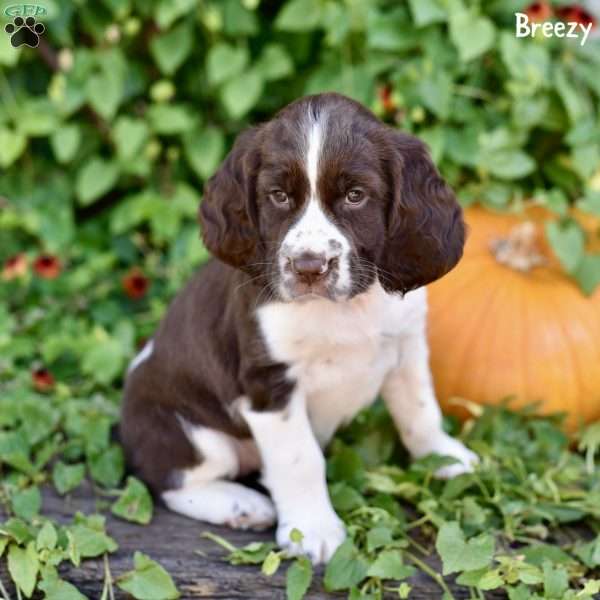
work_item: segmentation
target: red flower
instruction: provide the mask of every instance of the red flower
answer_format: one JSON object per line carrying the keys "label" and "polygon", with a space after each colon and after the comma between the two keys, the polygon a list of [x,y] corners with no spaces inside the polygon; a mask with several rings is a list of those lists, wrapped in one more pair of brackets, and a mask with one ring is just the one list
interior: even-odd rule
{"label": "red flower", "polygon": [[134,268],[122,280],[123,289],[128,296],[133,299],[140,299],[147,293],[150,282],[148,278],[138,269]]}
{"label": "red flower", "polygon": [[49,279],[55,279],[60,273],[62,268],[59,259],[55,256],[43,254],[38,257],[34,262],[33,267],[34,271],[42,278]]}
{"label": "red flower", "polygon": [[384,109],[388,113],[395,112],[396,108],[397,108],[394,101],[392,97],[392,88],[390,84],[386,84],[378,88],[378,95]]}
{"label": "red flower", "polygon": [[562,21],[569,22],[575,22],[586,27],[591,24],[593,29],[596,25],[596,18],[579,5],[569,5],[567,6],[563,6],[557,9],[557,15]]}
{"label": "red flower", "polygon": [[528,17],[530,21],[536,22],[540,22],[545,21],[552,17],[553,13],[551,5],[546,1],[539,2],[535,2],[531,4],[525,9],[525,13]]}
{"label": "red flower", "polygon": [[32,372],[32,379],[33,385],[37,391],[44,392],[50,390],[54,385],[55,381],[54,377],[48,370],[44,368],[40,368]]}
{"label": "red flower", "polygon": [[27,258],[25,254],[18,254],[9,258],[5,261],[2,273],[2,279],[8,281],[24,275],[27,271],[28,266],[27,262]]}

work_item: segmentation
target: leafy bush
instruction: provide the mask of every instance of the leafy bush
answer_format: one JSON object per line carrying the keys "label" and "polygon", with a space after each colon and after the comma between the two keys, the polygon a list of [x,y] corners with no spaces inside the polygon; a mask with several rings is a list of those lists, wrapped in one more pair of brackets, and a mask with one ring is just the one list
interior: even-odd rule
{"label": "leafy bush", "polygon": [[[570,218],[570,204],[600,215],[599,42],[580,47],[557,39],[515,40],[513,13],[525,3],[502,0],[482,3],[457,0],[288,0],[285,4],[264,0],[106,0],[84,3],[44,0],[46,29],[37,50],[10,47],[8,35],[0,34],[0,259],[4,262],[0,286],[0,499],[13,517],[0,527],[0,554],[6,550],[12,577],[26,593],[38,583],[49,598],[78,597],[57,575],[55,565],[115,550],[100,518],[77,516],[72,524],[58,527],[45,520],[38,485],[51,480],[59,493],[69,493],[88,474],[96,484],[115,493],[114,514],[142,523],[151,519],[151,502],[143,485],[132,478],[123,483],[123,456],[108,434],[118,418],[119,388],[127,361],[155,328],[170,298],[207,254],[199,240],[195,218],[202,185],[215,169],[238,132],[302,94],[334,89],[364,102],[387,121],[425,138],[443,173],[457,189],[465,205],[477,199],[494,208],[517,207],[531,197],[565,217],[553,236],[571,272],[589,289],[600,279],[597,257],[582,270],[583,250],[579,225]],[[120,582],[129,591],[158,578],[171,597],[176,595],[166,574],[146,557],[138,554],[134,570]],[[98,542],[92,555],[78,534],[83,529]],[[295,577],[305,586],[306,565],[298,564]],[[578,480],[585,494],[598,483]],[[335,477],[338,492],[345,490],[343,477]],[[439,516],[430,503],[418,508]],[[383,470],[382,474],[396,481],[401,475]],[[424,486],[418,500],[431,500]],[[599,516],[587,504],[583,515]],[[357,485],[355,500],[368,489]],[[468,536],[482,529],[469,526]]]}
{"label": "leafy bush", "polygon": [[[87,222],[89,232],[111,232],[94,238],[107,249],[138,230],[154,248],[180,247],[177,263],[202,257],[190,227],[202,182],[214,171],[236,133],[249,122],[259,121],[301,94],[337,89],[369,105],[382,117],[426,139],[442,171],[467,203],[478,200],[498,209],[533,198],[565,216],[563,240],[572,234],[567,208],[572,202],[600,215],[599,43],[590,39],[582,48],[577,41],[554,38],[515,39],[514,12],[525,7],[522,1],[475,2],[427,0],[394,1],[290,0],[284,4],[256,0],[125,2],[106,1],[79,5],[51,0],[39,52],[11,48],[5,35],[0,40],[0,59],[4,102],[0,108],[0,166],[10,168],[0,184],[0,192],[10,201],[3,211],[4,253],[18,252],[25,242],[38,242],[47,250],[64,252],[72,248],[80,223]],[[576,256],[565,265],[576,276],[600,280],[600,268],[579,270],[584,250],[576,243],[569,248]],[[132,263],[133,251],[119,263]]]}

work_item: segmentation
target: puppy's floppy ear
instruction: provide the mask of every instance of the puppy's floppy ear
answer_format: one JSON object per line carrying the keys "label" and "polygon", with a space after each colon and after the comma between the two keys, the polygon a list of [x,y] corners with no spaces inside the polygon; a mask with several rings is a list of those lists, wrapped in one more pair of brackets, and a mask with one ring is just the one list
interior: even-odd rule
{"label": "puppy's floppy ear", "polygon": [[462,210],[450,188],[441,177],[429,156],[426,146],[419,140],[411,136],[386,128],[389,155],[385,159],[392,188],[388,212],[387,237],[381,264],[381,285],[389,292],[398,291],[404,293],[427,284],[441,277],[454,267],[462,255],[465,237],[465,228],[462,216]]}
{"label": "puppy's floppy ear", "polygon": [[255,195],[256,191],[256,179],[260,163],[259,141],[260,137],[260,128],[255,128],[246,131],[239,135],[232,149],[218,170],[206,183],[199,213],[204,244],[217,258],[235,267],[250,270],[253,263],[257,262],[261,245],[258,227]]}

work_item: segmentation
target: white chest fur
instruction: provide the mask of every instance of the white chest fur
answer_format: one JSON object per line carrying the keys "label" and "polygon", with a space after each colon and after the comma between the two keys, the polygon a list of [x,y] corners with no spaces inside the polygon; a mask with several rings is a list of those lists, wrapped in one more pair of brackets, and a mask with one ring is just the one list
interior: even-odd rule
{"label": "white chest fur", "polygon": [[426,306],[425,290],[418,290],[403,297],[387,294],[377,282],[366,292],[346,302],[334,302],[324,299],[316,299],[305,302],[273,303],[261,307],[258,312],[260,325],[272,358],[290,365],[289,376],[295,379],[305,395],[312,427],[320,444],[324,447],[339,426],[350,421],[357,412],[374,401],[386,376],[401,360],[402,340],[415,324],[425,318]]}

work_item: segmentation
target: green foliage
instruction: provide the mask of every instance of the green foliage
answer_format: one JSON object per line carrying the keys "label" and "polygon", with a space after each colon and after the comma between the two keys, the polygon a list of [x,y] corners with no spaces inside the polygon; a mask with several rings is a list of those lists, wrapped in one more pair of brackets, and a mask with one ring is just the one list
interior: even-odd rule
{"label": "green foliage", "polygon": [[[326,589],[347,591],[349,600],[382,600],[384,592],[396,592],[399,597],[407,597],[415,570],[424,571],[440,585],[440,597],[454,598],[443,576],[456,573],[456,583],[474,598],[483,598],[486,591],[503,589],[511,599],[559,600],[592,599],[600,589],[600,579],[595,578],[600,562],[600,538],[592,538],[600,525],[600,471],[594,461],[598,446],[598,425],[591,425],[581,433],[581,448],[589,451],[587,458],[570,450],[567,439],[560,429],[560,419],[533,417],[530,411],[512,412],[505,407],[489,408],[473,424],[465,440],[483,457],[478,471],[445,482],[433,479],[432,475],[447,459],[433,456],[410,462],[395,440],[394,428],[382,404],[378,404],[358,416],[352,424],[335,438],[328,461],[329,487],[335,509],[345,522],[349,535],[326,567],[324,581]],[[237,549],[224,539],[206,535],[228,550],[227,560],[235,564],[259,564],[262,557],[264,574],[272,575],[286,555],[266,544],[250,544],[244,549]],[[591,540],[575,540],[565,535],[563,545],[546,543],[557,538],[555,530],[575,521],[588,524]],[[437,551],[442,563],[439,573],[424,560]],[[288,568],[288,598],[302,598],[289,592],[290,574],[302,569],[294,563]]]}
{"label": "green foliage", "polygon": [[122,589],[138,600],[175,600],[180,596],[170,576],[161,565],[151,559],[146,555],[140,552],[136,552],[134,556],[134,570],[124,574],[117,579],[117,585]]}
{"label": "green foliage", "polygon": [[70,524],[62,525],[55,524],[41,518],[32,519],[30,523],[18,518],[11,518],[0,526],[0,549],[6,549],[8,571],[20,594],[30,599],[35,589],[45,591],[45,598],[56,600],[80,600],[85,597],[72,585],[59,578],[57,567],[66,560],[78,567],[81,559],[106,555],[115,551],[118,547],[115,541],[106,534],[104,517],[98,515],[84,516],[78,513]]}
{"label": "green foliage", "polygon": [[[12,48],[3,37],[1,51],[0,166],[9,170],[0,183],[0,193],[6,200],[0,225],[5,256],[36,246],[71,259],[94,238],[96,250],[118,255],[117,270],[142,261],[147,251],[177,242],[178,224],[192,221],[194,215],[170,200],[182,184],[199,191],[243,126],[268,118],[274,110],[303,94],[329,90],[343,92],[370,106],[382,119],[426,139],[444,176],[456,187],[465,205],[476,200],[496,209],[518,207],[530,199],[562,213],[567,200],[595,213],[600,186],[599,41],[589,39],[585,46],[560,38],[517,39],[514,34],[514,15],[526,2],[437,1],[341,0],[288,0],[284,3],[234,0],[183,1],[149,3],[133,0],[77,5],[59,0],[49,12],[40,52]],[[571,221],[568,232],[555,230],[549,238],[567,271],[588,294],[600,281],[600,257],[587,254],[581,243],[585,236],[578,223]],[[103,226],[133,197],[155,198],[144,219],[128,218],[118,233],[127,236],[137,233],[137,251],[119,252]],[[83,239],[74,223],[85,224],[96,233]],[[176,262],[188,268],[198,252]],[[158,231],[165,212],[169,213],[167,231]],[[139,229],[147,219],[156,224],[150,232]]]}
{"label": "green foliage", "polygon": [[127,487],[122,491],[118,500],[112,505],[112,513],[127,520],[142,524],[148,524],[152,517],[152,499],[147,489],[143,483],[133,477],[129,477],[127,481]]}

